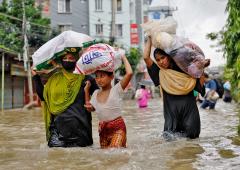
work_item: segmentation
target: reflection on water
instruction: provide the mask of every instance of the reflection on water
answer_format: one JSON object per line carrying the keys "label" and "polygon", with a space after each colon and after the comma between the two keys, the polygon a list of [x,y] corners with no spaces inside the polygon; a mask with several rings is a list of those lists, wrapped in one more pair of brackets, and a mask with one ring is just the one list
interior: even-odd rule
{"label": "reflection on water", "polygon": [[240,165],[240,140],[236,133],[236,127],[238,123],[237,113],[234,108],[237,106],[230,104],[226,104],[222,102],[217,103],[216,111],[200,110],[201,120],[201,133],[199,139],[192,140],[181,138],[171,142],[165,142],[161,136],[164,122],[162,104],[159,99],[153,99],[148,108],[141,109],[137,108],[135,101],[125,101],[123,113],[127,128],[128,145],[127,149],[110,149],[104,150],[100,149],[98,139],[96,115],[93,114],[93,125],[94,145],[90,147],[80,148],[48,148],[45,139],[45,132],[40,108],[33,111],[14,110],[1,113],[0,126],[0,169],[118,169],[122,170],[143,169],[172,169],[176,170],[209,169],[239,169]]}

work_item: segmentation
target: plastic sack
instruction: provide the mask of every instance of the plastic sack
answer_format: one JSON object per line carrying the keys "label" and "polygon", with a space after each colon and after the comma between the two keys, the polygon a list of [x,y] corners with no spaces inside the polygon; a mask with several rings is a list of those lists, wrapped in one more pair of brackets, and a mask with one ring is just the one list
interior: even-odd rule
{"label": "plastic sack", "polygon": [[121,66],[121,55],[123,55],[126,53],[122,50],[119,50],[115,49],[109,45],[108,44],[104,44],[100,43],[91,46],[85,50],[85,51],[81,56],[79,60],[77,61],[74,73],[81,74],[91,74],[98,70],[101,70],[110,72],[114,72],[117,68]]}
{"label": "plastic sack", "polygon": [[200,78],[203,73],[205,66],[206,62],[204,54],[200,48],[195,44],[194,43],[189,41],[190,42],[186,42],[183,46],[168,53],[172,58],[181,70],[193,77],[196,78]]}
{"label": "plastic sack", "polygon": [[[174,61],[180,69],[186,73],[194,78],[200,78],[204,70],[206,64],[208,60],[206,60],[203,51],[195,44],[184,38],[178,37],[176,36],[172,42],[171,46],[168,48],[163,50],[168,54],[169,54]],[[157,64],[157,63],[153,55],[153,51],[157,48],[153,46],[151,48],[150,58]]]}
{"label": "plastic sack", "polygon": [[173,36],[172,36],[169,34],[165,32],[156,32],[151,36],[152,38],[151,37],[152,41],[152,45],[156,48],[159,48],[163,50],[171,49],[172,47],[172,43],[173,45],[174,40]]}
{"label": "plastic sack", "polygon": [[153,35],[153,33],[158,32],[166,32],[170,34],[176,34],[177,23],[176,20],[175,21],[173,17],[167,17],[158,21],[149,21],[145,23],[141,24],[142,27],[146,35]]}
{"label": "plastic sack", "polygon": [[66,52],[70,50],[70,52],[74,53],[78,53],[83,48],[89,47],[91,45],[96,43],[94,39],[88,35],[72,31],[65,31],[55,37],[44,44],[36,51],[34,53],[32,56],[33,62],[33,67],[37,69],[38,70],[46,69],[50,69],[54,66],[51,63],[52,60],[59,61],[61,60],[59,58],[63,56]]}

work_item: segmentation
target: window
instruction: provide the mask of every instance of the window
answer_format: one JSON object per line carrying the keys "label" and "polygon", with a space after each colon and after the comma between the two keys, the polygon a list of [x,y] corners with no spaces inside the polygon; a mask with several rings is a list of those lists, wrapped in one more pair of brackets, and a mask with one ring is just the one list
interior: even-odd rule
{"label": "window", "polygon": [[61,32],[65,31],[73,29],[71,28],[73,27],[69,24],[65,25],[61,24],[63,25],[59,25],[59,31]]}
{"label": "window", "polygon": [[58,0],[58,12],[61,13],[70,13],[71,11],[71,9],[70,0]]}
{"label": "window", "polygon": [[95,10],[98,11],[102,11],[102,0],[95,0]]}
{"label": "window", "polygon": [[117,0],[117,11],[122,11],[122,0]]}
{"label": "window", "polygon": [[96,24],[96,35],[98,35],[102,36],[103,34],[103,24]]}
{"label": "window", "polygon": [[122,24],[116,24],[116,36],[118,37],[122,37],[123,35]]}
{"label": "window", "polygon": [[144,0],[143,3],[145,5],[150,5],[151,3],[151,1],[149,0]]}

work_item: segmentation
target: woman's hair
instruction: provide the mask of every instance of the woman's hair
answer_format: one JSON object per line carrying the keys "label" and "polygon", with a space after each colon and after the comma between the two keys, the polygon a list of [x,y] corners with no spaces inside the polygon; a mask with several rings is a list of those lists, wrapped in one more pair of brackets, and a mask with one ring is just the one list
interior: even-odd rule
{"label": "woman's hair", "polygon": [[146,88],[145,85],[140,85],[141,88],[144,89]]}
{"label": "woman's hair", "polygon": [[209,77],[208,73],[204,72],[204,76],[205,78],[209,78]]}
{"label": "woman's hair", "polygon": [[156,48],[153,53],[154,57],[155,58],[156,58],[156,54],[163,55],[169,57],[170,57],[164,50],[157,48]]}

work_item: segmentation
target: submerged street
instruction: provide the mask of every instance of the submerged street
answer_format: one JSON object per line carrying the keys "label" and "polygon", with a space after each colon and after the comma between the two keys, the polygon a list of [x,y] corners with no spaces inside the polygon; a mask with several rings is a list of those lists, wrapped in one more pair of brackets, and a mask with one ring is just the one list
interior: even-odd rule
{"label": "submerged street", "polygon": [[127,149],[100,149],[97,129],[98,121],[95,114],[93,112],[93,129],[94,145],[90,147],[80,148],[48,148],[45,139],[45,132],[41,109],[37,108],[30,111],[12,110],[1,113],[0,126],[0,169],[59,169],[130,169],[172,169],[176,170],[201,169],[239,169],[240,165],[240,140],[237,136],[237,126],[239,121],[236,104],[227,104],[219,100],[214,111],[204,110],[200,109],[201,123],[201,133],[199,139],[191,140],[183,138],[179,138],[170,142],[165,141],[161,136],[164,122],[162,103],[160,98],[151,99],[148,108],[138,109],[135,100],[125,100],[123,106],[123,116],[126,122],[127,128]]}

